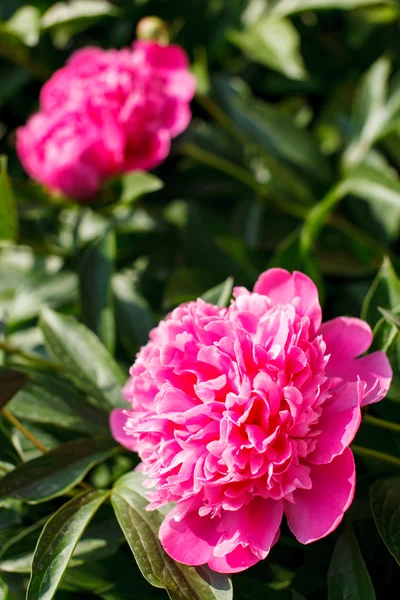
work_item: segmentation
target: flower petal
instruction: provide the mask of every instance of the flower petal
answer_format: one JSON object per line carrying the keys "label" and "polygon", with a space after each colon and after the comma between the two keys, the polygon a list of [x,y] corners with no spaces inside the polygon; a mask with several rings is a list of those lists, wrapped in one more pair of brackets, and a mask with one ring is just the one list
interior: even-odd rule
{"label": "flower petal", "polygon": [[296,490],[293,494],[294,503],[285,502],[285,512],[289,527],[299,542],[307,544],[327,536],[339,525],[354,496],[355,486],[355,471],[354,458],[351,451],[348,447],[343,453],[335,458],[329,464],[312,466],[311,477],[313,487],[309,490]]}
{"label": "flower petal", "polygon": [[212,559],[208,561],[208,566],[215,571],[222,573],[236,573],[247,569],[255,564],[259,561],[259,557],[252,552],[248,546],[244,547],[238,545],[231,553],[222,557],[212,557]]}
{"label": "flower petal", "polygon": [[331,355],[326,368],[326,374],[331,377],[339,377],[347,381],[355,382],[359,378],[366,384],[361,402],[362,406],[381,400],[386,394],[390,386],[392,375],[392,370],[387,356],[382,352],[376,352],[356,360],[356,358],[366,351],[372,343],[372,331],[367,323],[355,318],[339,317],[323,324],[318,333],[322,335],[327,347],[326,352]]}
{"label": "flower petal", "polygon": [[333,391],[332,396],[324,405],[323,411],[317,425],[321,432],[318,437],[316,449],[307,458],[310,462],[318,464],[325,464],[331,462],[332,458],[336,457],[344,451],[354,439],[361,421],[361,414],[360,403],[362,395],[361,385],[356,382],[348,383]]}
{"label": "flower petal", "polygon": [[170,136],[168,131],[164,129],[160,129],[152,134],[144,135],[139,137],[136,131],[128,140],[125,152],[125,162],[123,166],[123,171],[140,170],[148,170],[153,168],[167,157],[170,149],[171,141]]}
{"label": "flower petal", "polygon": [[336,376],[342,367],[344,362],[351,358],[355,358],[366,352],[372,343],[373,335],[370,327],[366,322],[356,318],[342,317],[338,317],[322,324],[317,334],[322,335],[327,347],[327,354],[331,355],[326,369],[328,376]]}
{"label": "flower petal", "polygon": [[393,372],[387,355],[384,352],[378,351],[354,361],[355,365],[351,375],[355,376],[356,373],[366,384],[365,390],[362,400],[362,406],[377,402],[386,396],[391,384]]}
{"label": "flower petal", "polygon": [[200,517],[196,511],[192,511],[188,513],[179,521],[175,521],[175,516],[178,512],[178,507],[175,507],[167,516],[164,520],[159,531],[159,536],[162,544],[167,553],[175,560],[184,564],[191,565],[201,565],[207,563],[212,557],[214,548],[218,541],[220,534],[217,529],[221,519],[207,516]]}
{"label": "flower petal", "polygon": [[130,450],[135,450],[135,442],[134,438],[126,433],[125,428],[126,422],[129,417],[128,411],[123,409],[114,409],[110,415],[110,426],[112,434],[115,440],[123,446]]}
{"label": "flower petal", "polygon": [[296,271],[291,274],[286,270],[278,268],[273,268],[263,273],[258,279],[254,287],[254,292],[268,296],[276,304],[293,304],[296,308],[296,312],[301,316],[309,316],[314,333],[318,330],[321,324],[322,314],[318,296],[318,289],[310,278],[304,274]]}

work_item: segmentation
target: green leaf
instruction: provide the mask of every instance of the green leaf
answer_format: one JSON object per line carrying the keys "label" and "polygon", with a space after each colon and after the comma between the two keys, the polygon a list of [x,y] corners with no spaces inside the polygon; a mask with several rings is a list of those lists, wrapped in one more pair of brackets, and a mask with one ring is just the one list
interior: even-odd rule
{"label": "green leaf", "polygon": [[163,301],[163,308],[169,310],[184,302],[193,301],[200,297],[202,293],[210,284],[210,276],[204,268],[179,266],[172,274],[169,278],[164,294]]}
{"label": "green leaf", "polygon": [[57,2],[50,7],[43,15],[41,19],[41,25],[44,30],[61,27],[70,26],[79,27],[79,29],[84,28],[88,25],[105,16],[115,16],[118,12],[115,6],[106,0],[72,0],[68,2]]}
{"label": "green leaf", "polygon": [[88,562],[92,562],[96,561],[95,565],[98,566],[97,561],[102,560],[116,553],[118,549],[125,540],[120,528],[111,510],[105,514],[110,514],[110,518],[104,519],[99,522],[95,521],[87,529],[75,549],[70,565],[72,567],[80,566]]}
{"label": "green leaf", "polygon": [[22,388],[26,385],[30,378],[28,374],[13,370],[8,368],[0,367],[0,409],[4,407],[18,392]]}
{"label": "green leaf", "polygon": [[[382,232],[387,240],[394,240],[398,237],[400,229],[400,184],[398,174],[387,162],[383,156],[374,149],[367,156],[349,175],[349,193],[366,201],[368,214],[369,212],[376,227],[372,231]],[[362,215],[363,207],[358,210],[358,215]]]}
{"label": "green leaf", "polygon": [[23,500],[33,504],[60,496],[83,480],[88,471],[96,465],[113,455],[118,449],[113,441],[93,438],[82,438],[65,443],[41,456],[22,464],[5,476],[0,482],[0,497],[10,497]]}
{"label": "green leaf", "polygon": [[390,0],[275,0],[271,6],[270,13],[277,16],[285,16],[299,12],[322,9],[335,9],[350,10],[365,6],[380,4],[390,4]]}
{"label": "green leaf", "polygon": [[[269,184],[273,184],[273,178],[277,178],[277,184],[285,189],[290,189],[305,202],[309,203],[314,201],[313,193],[308,189],[306,177],[300,177],[293,167],[297,167],[317,181],[325,183],[331,179],[331,170],[327,161],[320,152],[315,140],[308,131],[295,125],[292,119],[278,110],[272,104],[253,98],[249,90],[241,79],[230,80],[220,77],[215,80],[217,94],[220,101],[237,128],[251,145],[256,145],[263,154],[267,169],[271,171],[272,179]],[[291,181],[286,181],[286,177],[291,177]]]}
{"label": "green leaf", "polygon": [[158,530],[164,516],[160,511],[146,511],[147,503],[142,486],[143,476],[136,472],[132,472],[118,481],[112,493],[112,502],[117,518],[143,575],[152,585],[166,589],[172,600],[230,600],[232,596],[232,587],[229,578],[221,574],[215,573],[204,567],[196,569],[173,561],[164,551],[158,537]]}
{"label": "green leaf", "polygon": [[1,600],[25,600],[26,592],[26,580],[23,575],[7,573],[3,572],[1,576],[0,585],[2,581],[4,586],[7,586],[5,592],[3,587],[3,592],[7,595],[2,597],[1,595],[2,591],[0,589],[0,596]]}
{"label": "green leaf", "polygon": [[116,258],[116,244],[115,233],[109,226],[101,236],[90,245],[85,252],[80,263],[79,273],[80,289],[80,296],[84,323],[95,333],[112,355],[115,350],[115,326],[113,300],[111,284]]}
{"label": "green leaf", "polygon": [[400,280],[389,258],[385,258],[381,267],[365,298],[362,309],[361,318],[369,323],[373,328],[380,318],[378,307],[389,309],[393,309],[400,306]]}
{"label": "green leaf", "polygon": [[398,179],[379,169],[374,167],[370,164],[361,164],[350,173],[346,182],[347,192],[364,199],[379,204],[384,204],[380,210],[386,210],[389,206],[400,209],[400,183]]}
{"label": "green leaf", "polygon": [[[114,516],[111,518],[90,524],[75,548],[69,566],[74,568],[76,574],[76,567],[91,562],[101,560],[115,554],[124,540],[121,530]],[[5,542],[0,552],[0,571],[30,574],[33,555],[43,526],[49,518],[45,517],[33,525],[18,532]],[[98,569],[98,563],[95,564]]]}
{"label": "green leaf", "polygon": [[46,374],[37,373],[13,399],[9,406],[12,413],[18,418],[34,423],[54,426],[73,431],[95,435],[105,435],[109,434],[108,415],[89,404],[85,397],[79,394],[75,388],[68,382],[56,377]]}
{"label": "green leaf", "polygon": [[311,209],[307,216],[300,235],[300,249],[303,256],[304,257],[308,256],[315,243],[322,228],[326,222],[329,216],[336,206],[344,196],[347,190],[347,186],[346,183],[339,183],[331,189],[325,197]]}
{"label": "green leaf", "polygon": [[126,272],[117,274],[113,277],[112,286],[115,298],[114,299],[118,334],[118,338],[123,346],[133,355],[136,353],[139,347],[147,343],[149,331],[153,326],[153,321],[150,307],[144,297],[138,292],[136,278],[135,274],[127,270]]}
{"label": "green leaf", "polygon": [[238,46],[246,55],[251,60],[276,70],[293,79],[304,79],[306,75],[302,58],[300,52],[300,37],[296,29],[288,19],[282,19],[271,17],[263,17],[254,23],[249,24],[244,31],[231,31],[228,35],[228,39]]}
{"label": "green leaf", "polygon": [[[373,331],[373,342],[368,352],[381,351],[388,352],[392,345],[395,341],[398,336],[399,331],[397,329],[390,321],[391,320],[384,317],[382,317],[376,324]],[[382,312],[382,309],[378,307],[378,311]]]}
{"label": "green leaf", "polygon": [[376,481],[372,486],[370,492],[370,500],[372,513],[379,532],[388,549],[400,565],[400,476],[395,478],[385,479]]}
{"label": "green leaf", "polygon": [[10,306],[9,315],[9,324],[13,326],[18,325],[38,316],[43,305],[47,305],[53,308],[60,308],[71,303],[76,299],[77,293],[77,279],[76,274],[68,271],[63,271],[56,274],[44,274],[35,272],[31,275],[26,277],[26,281],[19,286],[15,291],[15,295]]}
{"label": "green leaf", "polygon": [[10,180],[7,174],[7,160],[5,156],[0,156],[0,240],[17,240],[19,228],[18,221],[18,215],[16,202]]}
{"label": "green leaf", "polygon": [[358,88],[353,107],[353,121],[355,128],[355,132],[343,158],[343,163],[346,168],[353,167],[360,163],[378,137],[380,136],[387,124],[390,114],[386,106],[386,102],[388,82],[390,71],[390,62],[385,56],[374,63],[363,78]]}
{"label": "green leaf", "polygon": [[376,597],[372,583],[352,527],[349,523],[341,535],[335,547],[329,568],[328,575],[328,600],[346,600],[351,598],[351,600],[375,600]]}
{"label": "green leaf", "polygon": [[[20,447],[16,448],[11,436],[10,426],[1,413],[0,414],[0,460],[2,464],[1,475],[2,476],[6,473],[12,470],[13,466],[20,463],[22,454]],[[1,527],[1,518],[0,520],[0,529]]]}
{"label": "green leaf", "polygon": [[207,302],[214,304],[220,307],[225,307],[227,306],[232,295],[233,286],[234,280],[232,277],[228,277],[225,281],[209,290],[202,295],[202,299]]}
{"label": "green leaf", "polygon": [[387,322],[391,324],[396,328],[399,333],[400,330],[400,317],[387,310],[380,307],[378,307],[379,312],[381,313]]}
{"label": "green leaf", "polygon": [[112,357],[94,334],[83,325],[77,323],[75,319],[58,314],[46,307],[42,312],[41,327],[48,350],[63,367],[63,371],[68,378],[93,399],[98,407],[107,411],[112,408],[124,406],[120,388],[125,383],[126,377]]}
{"label": "green leaf", "polygon": [[20,7],[7,22],[5,26],[9,32],[17,36],[26,46],[33,47],[38,43],[40,34],[40,9],[31,5]]}
{"label": "green leaf", "polygon": [[150,173],[139,171],[125,174],[122,178],[122,192],[120,200],[120,204],[126,204],[124,205],[132,204],[141,197],[152,192],[158,191],[164,187],[163,182],[156,176]]}
{"label": "green leaf", "polygon": [[[99,563],[95,562],[76,567],[74,566],[74,558],[72,558],[69,566],[61,582],[60,589],[57,593],[56,600],[85,600],[89,598],[91,600],[98,599],[103,590],[113,589],[115,576],[112,572],[109,577],[103,563]],[[129,586],[132,590],[132,585],[134,585],[135,597],[140,597],[137,593],[137,584],[131,580]],[[63,593],[61,596],[61,589]]]}
{"label": "green leaf", "polygon": [[84,494],[72,500],[60,508],[47,522],[39,539],[32,564],[32,572],[27,593],[27,600],[51,600],[56,592],[77,544],[87,526],[101,505],[108,497],[108,492],[93,491]]}
{"label": "green leaf", "polygon": [[348,175],[344,180],[331,189],[327,195],[317,204],[311,210],[307,216],[301,234],[301,249],[306,255],[311,250],[322,228],[337,205],[345,195],[350,194],[371,202],[375,206],[384,205],[378,209],[383,212],[389,206],[400,210],[400,182],[386,172],[370,164],[358,164]]}
{"label": "green leaf", "polygon": [[40,534],[40,530],[47,520],[47,516],[36,523],[27,528],[23,529],[8,539],[1,549],[0,554],[0,571],[19,573],[30,573],[33,553],[37,543]]}

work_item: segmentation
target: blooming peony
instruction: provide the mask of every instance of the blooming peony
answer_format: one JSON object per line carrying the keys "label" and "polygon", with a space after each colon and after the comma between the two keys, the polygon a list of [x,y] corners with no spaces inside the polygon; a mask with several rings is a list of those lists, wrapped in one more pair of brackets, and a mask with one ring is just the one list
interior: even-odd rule
{"label": "blooming peony", "polygon": [[106,51],[98,48],[86,48],[75,53],[65,67],[56,72],[42,89],[40,99],[41,111],[17,131],[17,151],[25,168],[30,175],[51,189],[79,199],[94,196],[104,180],[119,173],[140,169],[151,169],[165,159],[169,152],[172,139],[182,132],[189,124],[191,116],[189,104],[195,92],[195,80],[188,70],[189,64],[184,51],[178,46],[166,46],[148,41],[136,41],[132,48]]}
{"label": "blooming peony", "polygon": [[54,193],[62,192],[69,197],[83,200],[92,198],[98,190],[103,180],[113,176],[120,170],[123,159],[125,142],[124,135],[112,115],[107,110],[100,110],[88,104],[84,110],[74,107],[47,113],[40,112],[31,117],[26,126],[18,131],[18,151],[27,172]]}
{"label": "blooming peony", "polygon": [[278,539],[283,514],[296,538],[306,544],[324,537],[337,527],[354,498],[355,472],[353,455],[349,447],[360,425],[361,407],[383,398],[389,388],[392,372],[386,355],[379,351],[358,359],[370,346],[372,339],[370,327],[360,319],[339,317],[321,324],[321,313],[316,286],[305,274],[272,268],[260,276],[252,293],[242,287],[234,290],[235,299],[228,308],[219,308],[200,300],[179,306],[151,332],[149,343],[139,352],[124,393],[133,408],[113,411],[111,421],[114,437],[127,448],[137,451],[142,461],[141,468],[147,475],[151,510],[170,502],[177,503],[162,523],[159,536],[167,553],[179,562],[192,565],[207,564],[218,572],[239,572],[264,559]]}

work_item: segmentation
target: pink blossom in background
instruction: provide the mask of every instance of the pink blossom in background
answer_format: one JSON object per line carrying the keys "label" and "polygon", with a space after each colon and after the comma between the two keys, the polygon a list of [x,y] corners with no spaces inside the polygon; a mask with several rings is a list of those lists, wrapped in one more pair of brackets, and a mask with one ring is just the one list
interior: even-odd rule
{"label": "pink blossom in background", "polygon": [[77,199],[91,198],[106,179],[123,172],[151,169],[167,157],[172,139],[184,131],[191,119],[190,102],[195,92],[195,79],[189,72],[189,63],[183,49],[178,46],[167,46],[148,41],[136,41],[132,48],[106,51],[98,48],[86,48],[75,53],[64,67],[57,71],[43,87],[40,96],[40,111],[29,120],[26,126],[17,130],[17,152],[29,175],[52,190],[60,192]]}
{"label": "pink blossom in background", "polygon": [[297,540],[306,544],[326,536],[338,526],[352,501],[355,487],[355,471],[353,455],[349,447],[360,425],[362,406],[383,399],[390,385],[392,373],[386,354],[378,351],[358,359],[372,344],[372,332],[365,322],[355,318],[340,317],[323,323],[316,286],[305,274],[272,268],[259,277],[253,292],[237,287],[230,308],[219,308],[200,300],[179,306],[151,332],[149,343],[139,352],[123,394],[132,408],[112,411],[111,424],[114,437],[127,448],[138,452],[142,461],[140,468],[147,475],[151,510],[170,502],[176,503],[160,527],[160,539],[167,553],[177,561],[192,565],[207,564],[218,572],[239,572],[265,558],[278,539],[283,515]]}
{"label": "pink blossom in background", "polygon": [[18,131],[18,151],[27,172],[53,192],[61,192],[72,198],[83,200],[93,198],[104,180],[115,175],[120,171],[123,160],[125,142],[123,133],[110,113],[105,110],[99,110],[88,103],[84,110],[74,107],[47,112],[40,112],[31,117],[25,126]]}

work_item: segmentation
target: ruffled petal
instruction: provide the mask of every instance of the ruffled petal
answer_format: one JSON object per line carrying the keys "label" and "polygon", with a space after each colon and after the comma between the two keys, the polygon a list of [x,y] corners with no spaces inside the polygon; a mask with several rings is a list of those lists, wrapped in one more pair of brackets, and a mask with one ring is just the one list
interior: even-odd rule
{"label": "ruffled petal", "polygon": [[110,415],[110,426],[112,434],[115,440],[123,446],[132,451],[135,449],[135,445],[133,437],[127,434],[125,430],[125,426],[128,418],[129,418],[129,411],[122,409],[114,409]]}
{"label": "ruffled petal", "polygon": [[156,69],[169,70],[188,70],[189,66],[189,62],[186,54],[182,47],[175,45],[164,45],[148,40],[138,40],[134,42],[133,47],[134,51],[143,55],[143,59],[145,63]]}
{"label": "ruffled petal", "polygon": [[159,536],[162,544],[167,553],[175,560],[184,564],[191,565],[201,565],[206,563],[212,559],[214,549],[219,539],[220,535],[217,529],[221,519],[207,516],[200,517],[196,511],[189,512],[178,521],[174,520],[178,512],[178,507],[175,507],[167,516],[164,520],[159,531]]}
{"label": "ruffled petal", "polygon": [[293,494],[293,504],[285,500],[285,512],[289,527],[300,543],[307,544],[313,542],[326,536],[334,530],[341,522],[345,512],[353,500],[355,489],[355,471],[354,458],[351,451],[348,447],[343,453],[335,458],[329,464],[313,466],[311,474],[312,488],[308,490],[297,489]]}
{"label": "ruffled petal", "polygon": [[274,304],[294,304],[297,313],[302,317],[309,316],[314,334],[318,330],[321,324],[322,317],[322,313],[318,297],[318,289],[310,278],[304,274],[296,271],[291,274],[286,270],[278,268],[273,268],[263,273],[258,279],[254,287],[254,292],[270,297]]}
{"label": "ruffled petal", "polygon": [[318,332],[322,335],[326,344],[327,352],[330,356],[326,371],[329,376],[337,376],[345,361],[359,356],[368,350],[372,342],[373,336],[370,326],[366,322],[356,318],[342,317],[338,317],[322,324]]}
{"label": "ruffled petal", "polygon": [[259,560],[258,556],[253,553],[248,546],[244,547],[238,545],[232,552],[222,557],[212,557],[212,559],[208,561],[208,566],[215,571],[222,573],[234,573],[243,571],[257,563]]}
{"label": "ruffled petal", "polygon": [[351,370],[349,370],[348,377],[352,379],[357,376],[366,384],[362,400],[362,406],[377,402],[386,396],[391,384],[393,372],[387,355],[383,352],[377,351],[355,361]]}
{"label": "ruffled petal", "polygon": [[161,129],[151,134],[142,136],[142,139],[137,139],[138,136],[132,135],[127,143],[125,154],[125,162],[123,166],[123,171],[142,170],[152,169],[168,156],[171,144],[170,134],[167,130]]}
{"label": "ruffled petal", "polygon": [[324,405],[324,409],[321,416],[318,421],[318,427],[321,431],[317,439],[317,445],[315,450],[307,458],[308,461],[318,464],[325,464],[331,462],[332,459],[340,454],[348,447],[355,437],[361,421],[361,414],[360,403],[362,395],[362,386],[358,383],[348,383],[333,391],[332,396]]}
{"label": "ruffled petal", "polygon": [[381,400],[386,394],[390,386],[392,377],[392,370],[386,354],[382,352],[375,352],[367,356],[356,359],[370,347],[373,337],[371,329],[367,323],[359,319],[343,317],[338,317],[323,324],[318,333],[322,335],[327,347],[327,352],[330,356],[326,369],[326,374],[331,377],[339,377],[344,380],[355,382],[359,378],[365,383],[361,402],[362,406]]}

